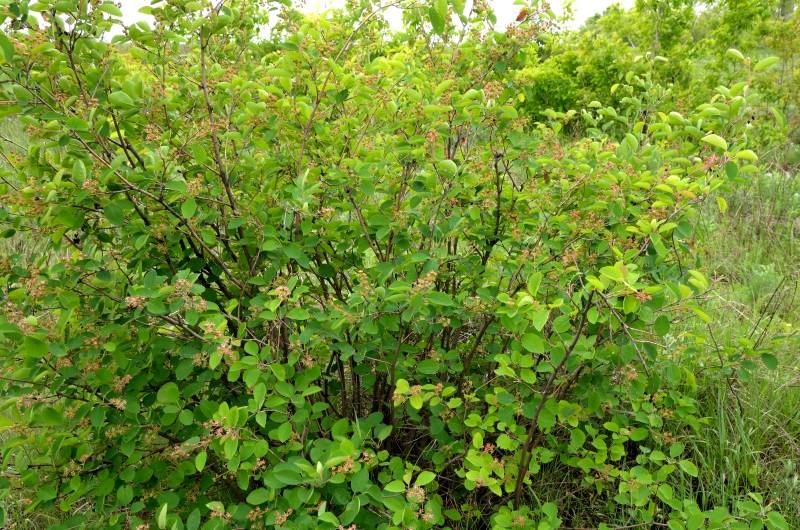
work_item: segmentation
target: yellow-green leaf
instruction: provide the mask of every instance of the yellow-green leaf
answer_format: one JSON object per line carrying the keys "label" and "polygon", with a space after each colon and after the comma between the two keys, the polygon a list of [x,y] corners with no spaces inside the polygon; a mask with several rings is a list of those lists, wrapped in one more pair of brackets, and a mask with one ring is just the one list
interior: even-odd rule
{"label": "yellow-green leaf", "polygon": [[718,135],[712,133],[707,135],[702,138],[702,141],[720,149],[724,150],[728,150],[728,145],[725,139],[724,139]]}
{"label": "yellow-green leaf", "polygon": [[159,511],[157,518],[157,522],[158,528],[163,530],[166,528],[167,520],[167,516],[168,506],[165,502]]}
{"label": "yellow-green leaf", "polygon": [[770,68],[779,62],[779,58],[776,56],[770,56],[758,61],[754,67],[754,72],[759,72],[764,71]]}
{"label": "yellow-green leaf", "polygon": [[207,451],[202,451],[196,455],[195,460],[195,466],[198,472],[202,472],[205,466],[207,459]]}
{"label": "yellow-green leaf", "polygon": [[744,149],[736,153],[736,158],[754,162],[758,160],[757,155],[753,151],[748,149]]}
{"label": "yellow-green leaf", "polygon": [[420,486],[424,486],[428,484],[434,480],[436,476],[433,472],[429,471],[422,471],[418,476],[415,481],[415,485]]}
{"label": "yellow-green leaf", "polygon": [[693,477],[698,477],[698,469],[695,464],[688,460],[680,460],[679,463],[680,468],[686,473]]}

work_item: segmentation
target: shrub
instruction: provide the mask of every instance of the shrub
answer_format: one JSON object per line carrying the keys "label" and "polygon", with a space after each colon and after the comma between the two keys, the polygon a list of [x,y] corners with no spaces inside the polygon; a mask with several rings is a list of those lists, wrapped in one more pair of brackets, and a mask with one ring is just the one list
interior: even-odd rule
{"label": "shrub", "polygon": [[[741,521],[765,519],[769,528],[787,528],[780,515],[752,501],[733,516],[723,507],[704,507],[675,495],[665,482],[672,473],[696,478],[699,469],[685,456],[681,436],[698,423],[689,389],[693,377],[662,353],[661,338],[670,332],[670,307],[704,314],[693,302],[707,280],[691,266],[692,207],[733,172],[751,172],[755,156],[732,124],[747,108],[747,87],[738,84],[692,116],[649,113],[617,142],[599,132],[570,144],[544,126],[529,133],[506,84],[505,65],[534,32],[547,30],[546,14],[531,10],[506,34],[491,29],[492,13],[442,1],[405,10],[407,32],[389,37],[377,7],[365,0],[327,18],[305,19],[286,9],[266,39],[266,10],[244,0],[216,4],[175,0],[147,8],[157,21],[154,30],[141,22],[111,41],[103,37],[121,14],[112,3],[74,1],[8,4],[6,31],[0,39],[5,110],[27,127],[28,153],[9,152],[0,218],[7,236],[18,233],[49,246],[34,265],[10,255],[2,262],[0,336],[5,423],[3,489],[35,491],[28,510],[59,509],[71,515],[59,528],[416,528],[481,526],[552,529],[570,523],[557,499],[538,499],[531,482],[543,466],[562,465],[575,496],[603,496],[636,523],[695,529],[707,519],[713,528],[746,528]],[[27,9],[41,9],[50,24],[26,30]],[[462,38],[451,14],[468,24]]]}

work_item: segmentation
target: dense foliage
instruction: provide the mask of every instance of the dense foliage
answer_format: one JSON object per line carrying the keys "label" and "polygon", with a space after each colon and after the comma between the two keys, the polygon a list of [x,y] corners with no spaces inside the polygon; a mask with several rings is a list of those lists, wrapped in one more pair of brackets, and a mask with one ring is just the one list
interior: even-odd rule
{"label": "dense foliage", "polygon": [[[613,51],[619,37],[588,50],[596,58],[579,63],[553,52],[552,14],[536,6],[524,7],[514,25],[500,30],[483,2],[443,1],[403,3],[404,32],[389,33],[382,5],[356,0],[326,17],[307,17],[279,2],[168,0],[147,9],[157,22],[136,24],[112,39],[107,34],[122,14],[111,1],[0,1],[6,22],[0,38],[3,111],[25,127],[26,143],[4,152],[0,222],[5,235],[46,241],[47,249],[32,267],[13,254],[0,261],[0,386],[4,395],[3,490],[33,489],[30,512],[54,506],[70,515],[58,528],[539,528],[605,526],[604,516],[571,512],[569,499],[539,498],[535,477],[546,465],[562,464],[572,497],[599,497],[612,512],[641,527],[789,529],[785,519],[756,493],[732,506],[707,506],[677,494],[667,480],[678,473],[691,482],[699,473],[681,438],[699,426],[693,375],[665,343],[680,318],[711,319],[696,300],[709,287],[694,254],[696,207],[717,188],[757,171],[752,113],[763,101],[751,85],[777,62],[721,50],[719,66],[732,75],[701,103],[672,107],[675,88],[660,82],[664,60],[654,52],[635,59]],[[679,46],[678,25],[657,33],[658,47]],[[746,353],[775,360],[753,343]],[[683,3],[666,20],[688,16]]]}

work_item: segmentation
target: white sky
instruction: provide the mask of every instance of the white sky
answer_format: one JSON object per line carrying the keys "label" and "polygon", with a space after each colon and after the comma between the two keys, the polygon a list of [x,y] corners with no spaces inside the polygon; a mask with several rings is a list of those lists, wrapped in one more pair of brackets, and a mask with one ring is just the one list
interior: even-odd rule
{"label": "white sky", "polygon": [[[635,0],[573,0],[572,4],[574,15],[574,21],[569,25],[576,28],[592,15],[602,12],[608,7],[614,4],[619,4],[625,7],[631,7]],[[520,9],[514,0],[488,0],[494,9],[498,19],[498,28],[505,28],[517,15]],[[141,8],[150,4],[150,0],[121,0],[124,22],[128,25],[148,18],[137,11]],[[343,5],[344,0],[306,0],[307,11],[321,11],[327,8]],[[556,11],[560,11],[566,2],[565,0],[551,0],[550,4]],[[389,19],[391,24],[395,18],[393,26],[398,23],[399,19],[390,15]]]}

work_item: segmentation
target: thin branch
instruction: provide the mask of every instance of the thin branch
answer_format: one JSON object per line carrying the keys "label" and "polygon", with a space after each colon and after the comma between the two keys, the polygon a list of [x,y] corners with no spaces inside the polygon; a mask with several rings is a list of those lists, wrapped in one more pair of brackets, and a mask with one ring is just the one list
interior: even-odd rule
{"label": "thin branch", "polygon": [[524,482],[528,474],[528,470],[532,456],[532,450],[536,434],[538,430],[538,419],[543,408],[553,389],[553,384],[558,374],[565,365],[578,343],[581,337],[587,321],[587,317],[589,310],[592,306],[593,295],[595,291],[593,290],[589,294],[581,314],[581,319],[572,341],[567,348],[563,358],[557,367],[553,371],[549,377],[541,393],[541,399],[533,416],[527,435],[526,443],[524,445],[514,493],[514,505],[515,509],[519,509]]}

